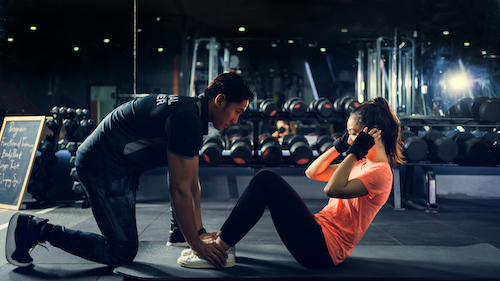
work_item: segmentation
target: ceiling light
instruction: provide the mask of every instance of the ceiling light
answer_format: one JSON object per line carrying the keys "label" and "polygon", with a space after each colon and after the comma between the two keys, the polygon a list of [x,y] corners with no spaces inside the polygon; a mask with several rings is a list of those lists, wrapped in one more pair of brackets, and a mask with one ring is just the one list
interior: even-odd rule
{"label": "ceiling light", "polygon": [[161,17],[156,17],[156,22],[160,22],[161,21]]}
{"label": "ceiling light", "polygon": [[466,41],[463,43],[465,47],[469,47],[470,46],[470,42],[468,41]]}
{"label": "ceiling light", "polygon": [[444,36],[448,36],[450,34],[449,30],[443,30],[443,32],[442,32]]}
{"label": "ceiling light", "polygon": [[160,53],[162,53],[164,50],[164,48],[162,47],[158,47],[157,51]]}
{"label": "ceiling light", "polygon": [[108,38],[104,38],[103,41],[104,44],[109,44],[110,43],[110,39]]}
{"label": "ceiling light", "polygon": [[238,52],[242,52],[244,48],[242,46],[238,46],[237,49]]}
{"label": "ceiling light", "polygon": [[31,31],[36,31],[37,30],[37,26],[35,25],[31,25],[30,28]]}
{"label": "ceiling light", "polygon": [[325,53],[327,49],[325,48],[327,47],[320,47],[320,52]]}
{"label": "ceiling light", "polygon": [[289,39],[288,42],[289,44],[293,44],[294,42],[294,40],[293,39]]}
{"label": "ceiling light", "polygon": [[486,55],[487,53],[487,51],[486,50],[482,50],[481,53],[482,55]]}
{"label": "ceiling light", "polygon": [[348,29],[346,28],[341,28],[340,32],[341,31],[343,33],[347,33],[348,31]]}
{"label": "ceiling light", "polygon": [[271,47],[276,48],[278,44],[276,42],[272,42],[271,45]]}
{"label": "ceiling light", "polygon": [[76,45],[73,47],[73,51],[75,52],[79,52],[79,48],[80,49],[78,45]]}
{"label": "ceiling light", "polygon": [[238,29],[239,32],[245,32],[246,30],[247,29],[243,26],[240,26]]}
{"label": "ceiling light", "polygon": [[7,40],[9,42],[13,42],[14,40],[14,38],[12,37],[8,37]]}

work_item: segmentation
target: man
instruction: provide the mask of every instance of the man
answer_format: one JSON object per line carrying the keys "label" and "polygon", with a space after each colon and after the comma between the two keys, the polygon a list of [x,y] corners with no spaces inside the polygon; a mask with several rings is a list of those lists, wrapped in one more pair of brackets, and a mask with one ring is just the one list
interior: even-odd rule
{"label": "man", "polygon": [[62,226],[54,225],[41,218],[18,213],[14,214],[10,221],[6,238],[6,258],[12,264],[22,267],[31,265],[33,261],[28,252],[40,242],[48,241],[55,246],[86,259],[116,267],[133,261],[138,251],[138,237],[135,214],[135,202],[139,176],[144,169],[161,164],[166,158],[169,169],[170,196],[177,222],[186,240],[194,253],[218,266],[224,266],[228,254],[217,245],[203,242],[198,231],[203,229],[200,210],[200,186],[198,176],[198,155],[203,136],[208,130],[208,122],[212,122],[216,129],[220,130],[238,122],[239,116],[246,110],[255,95],[242,78],[234,73],[224,73],[216,77],[201,96],[193,98],[162,94],[154,95],[132,100],[118,107],[106,117],[78,149],[75,165],[80,179],[85,188],[93,213],[102,235],[68,229]]}

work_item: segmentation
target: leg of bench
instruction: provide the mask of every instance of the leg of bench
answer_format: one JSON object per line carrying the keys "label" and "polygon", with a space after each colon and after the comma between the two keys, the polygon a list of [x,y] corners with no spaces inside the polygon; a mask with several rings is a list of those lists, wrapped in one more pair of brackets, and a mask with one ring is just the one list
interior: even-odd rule
{"label": "leg of bench", "polygon": [[437,195],[436,188],[437,190],[435,174],[433,168],[429,166],[423,166],[425,173],[425,177],[427,196],[427,209],[432,212],[437,212],[439,208],[439,206],[437,202]]}
{"label": "leg of bench", "polygon": [[401,180],[400,173],[399,169],[392,169],[393,175],[393,209],[396,210],[404,210],[401,205]]}

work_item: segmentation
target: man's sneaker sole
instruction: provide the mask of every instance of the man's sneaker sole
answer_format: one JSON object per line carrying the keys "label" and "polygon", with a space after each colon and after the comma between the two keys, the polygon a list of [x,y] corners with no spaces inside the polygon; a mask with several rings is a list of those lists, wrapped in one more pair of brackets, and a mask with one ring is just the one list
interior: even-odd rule
{"label": "man's sneaker sole", "polygon": [[34,262],[32,261],[31,261],[27,263],[22,263],[13,259],[12,256],[16,250],[16,243],[15,232],[18,224],[18,220],[20,213],[18,212],[11,217],[9,223],[6,236],[5,253],[7,261],[12,264],[19,267],[25,267],[29,266]]}
{"label": "man's sneaker sole", "polygon": [[[182,256],[178,258],[177,263],[182,266],[185,267],[189,268],[202,269],[219,268],[214,265],[208,261],[193,255],[189,256]],[[228,258],[226,261],[226,265],[221,268],[225,268],[234,267],[236,263],[235,262],[235,255],[231,254],[228,254]]]}

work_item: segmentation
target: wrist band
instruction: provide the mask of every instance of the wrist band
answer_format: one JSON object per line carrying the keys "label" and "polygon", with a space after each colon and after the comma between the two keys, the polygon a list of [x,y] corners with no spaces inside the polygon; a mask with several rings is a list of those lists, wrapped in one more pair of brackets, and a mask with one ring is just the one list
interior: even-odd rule
{"label": "wrist band", "polygon": [[198,234],[201,235],[205,233],[206,233],[206,229],[204,228],[200,228],[202,229],[198,230]]}

